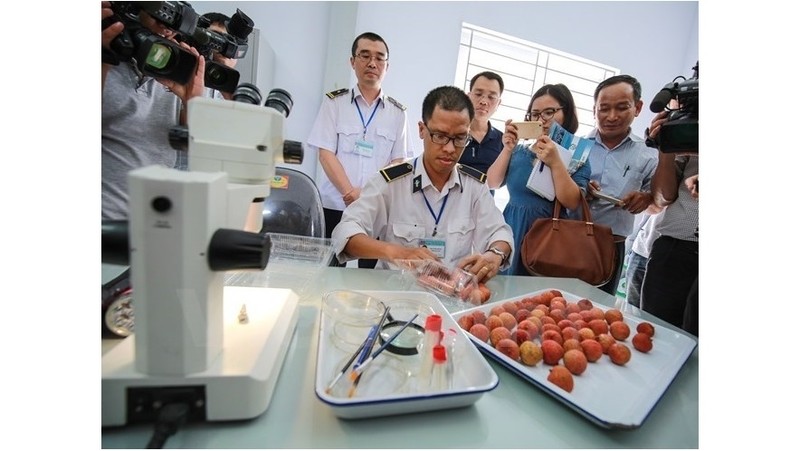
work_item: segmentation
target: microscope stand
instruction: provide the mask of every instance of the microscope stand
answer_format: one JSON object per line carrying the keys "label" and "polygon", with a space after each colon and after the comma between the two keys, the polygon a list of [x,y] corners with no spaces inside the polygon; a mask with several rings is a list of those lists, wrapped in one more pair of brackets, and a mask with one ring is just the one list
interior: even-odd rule
{"label": "microscope stand", "polygon": [[134,422],[155,421],[155,413],[162,404],[176,400],[187,402],[207,421],[221,421],[253,418],[265,412],[269,404],[298,320],[298,297],[291,290],[256,287],[237,287],[225,286],[223,300],[223,349],[216,359],[205,371],[181,375],[154,375],[139,373],[135,368],[135,334],[126,338],[102,356],[102,426],[118,426]]}

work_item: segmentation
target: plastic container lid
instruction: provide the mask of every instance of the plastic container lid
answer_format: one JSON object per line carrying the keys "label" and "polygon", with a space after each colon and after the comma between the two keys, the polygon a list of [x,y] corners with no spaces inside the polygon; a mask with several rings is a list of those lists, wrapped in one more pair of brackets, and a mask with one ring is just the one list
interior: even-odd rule
{"label": "plastic container lid", "polygon": [[425,327],[426,331],[438,332],[441,330],[442,322],[442,317],[437,314],[433,314],[426,317]]}
{"label": "plastic container lid", "polygon": [[446,351],[445,347],[442,345],[436,345],[433,349],[433,356],[434,362],[441,363],[439,362],[444,362],[447,360]]}

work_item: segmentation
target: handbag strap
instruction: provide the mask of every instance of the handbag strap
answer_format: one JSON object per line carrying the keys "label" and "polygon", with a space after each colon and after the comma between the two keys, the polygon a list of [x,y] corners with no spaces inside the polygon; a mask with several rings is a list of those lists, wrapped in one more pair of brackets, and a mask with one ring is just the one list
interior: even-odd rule
{"label": "handbag strap", "polygon": [[[582,190],[579,190],[581,201],[582,215],[582,219],[584,222],[591,223],[592,219],[588,203],[584,195]],[[560,219],[561,205],[557,198],[556,198],[554,202],[554,206],[553,219]]]}

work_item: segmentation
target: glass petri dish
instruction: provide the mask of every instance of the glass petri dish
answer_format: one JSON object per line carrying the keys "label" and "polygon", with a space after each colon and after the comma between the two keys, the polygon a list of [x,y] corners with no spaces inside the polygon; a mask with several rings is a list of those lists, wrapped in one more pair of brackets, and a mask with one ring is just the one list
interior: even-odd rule
{"label": "glass petri dish", "polygon": [[[407,392],[406,384],[410,375],[409,366],[390,354],[382,353],[364,371],[351,397],[350,395],[353,384],[349,377],[349,372],[336,383],[331,392],[331,396],[342,398],[373,398],[390,396]],[[338,361],[335,368],[340,369],[350,359],[346,357]],[[332,379],[336,374],[331,374]]]}

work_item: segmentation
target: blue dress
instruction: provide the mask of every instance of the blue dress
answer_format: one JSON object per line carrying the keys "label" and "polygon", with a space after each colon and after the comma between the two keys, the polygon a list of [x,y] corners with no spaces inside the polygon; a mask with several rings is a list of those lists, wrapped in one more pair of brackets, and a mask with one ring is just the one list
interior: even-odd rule
{"label": "blue dress", "polygon": [[[507,275],[530,275],[521,263],[521,244],[524,237],[530,227],[536,219],[552,217],[555,201],[549,201],[525,187],[533,166],[534,154],[522,145],[517,145],[512,151],[505,182],[509,193],[509,201],[503,212],[506,223],[511,227],[514,238],[515,252],[510,267],[500,274]],[[586,163],[570,176],[579,187],[585,190],[588,184],[591,172],[590,165]],[[566,217],[566,208],[562,206],[561,217]]]}

